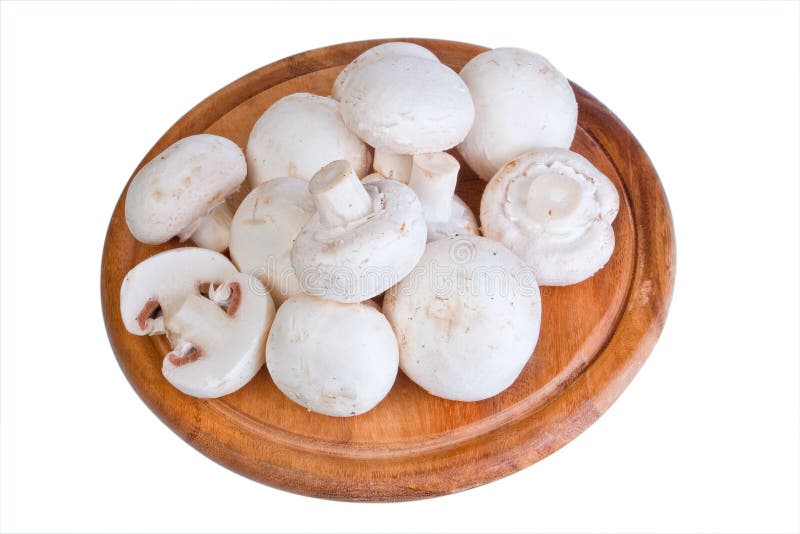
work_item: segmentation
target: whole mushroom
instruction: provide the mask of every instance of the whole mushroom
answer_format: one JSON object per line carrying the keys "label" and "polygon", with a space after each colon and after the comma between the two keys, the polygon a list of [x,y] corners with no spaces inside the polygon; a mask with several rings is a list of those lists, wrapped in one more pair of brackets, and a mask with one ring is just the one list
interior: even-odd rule
{"label": "whole mushroom", "polygon": [[247,171],[244,155],[236,144],[223,137],[207,134],[200,134],[181,139],[169,147],[145,165],[133,178],[126,194],[125,207],[126,222],[135,239],[148,244],[161,244],[178,235],[181,242],[191,238],[198,246],[221,252],[228,247],[232,211],[225,201],[228,196],[237,190],[245,178]]}
{"label": "whole mushroom", "polygon": [[614,232],[611,225],[619,210],[619,196],[612,182],[581,155],[564,149],[553,148],[529,152],[507,163],[486,186],[481,202],[480,217],[484,235],[503,243],[518,255],[533,269],[540,284],[550,286],[570,285],[587,279],[604,266],[612,254],[615,244]]}
{"label": "whole mushroom", "polygon": [[281,177],[265,182],[251,191],[242,202],[233,217],[231,228],[230,253],[232,260],[241,271],[256,276],[266,287],[277,305],[281,304],[285,299],[302,291],[291,264],[291,249],[297,235],[315,212],[314,204],[308,190],[308,182],[300,178]]}
{"label": "whole mushroom", "polygon": [[394,383],[398,368],[398,352],[397,341],[387,320],[375,306],[366,303],[346,304],[322,300],[306,295],[297,295],[287,300],[278,311],[267,341],[267,368],[275,384],[288,398],[312,411],[331,416],[354,416],[370,410],[384,398]]}
{"label": "whole mushroom", "polygon": [[421,203],[428,230],[428,242],[443,238],[464,235],[477,235],[478,226],[471,209],[454,193],[460,166],[457,160],[445,151],[440,153],[422,154],[413,156],[413,163],[408,186],[417,194]]}
{"label": "whole mushroom", "polygon": [[334,99],[306,93],[295,93],[282,98],[269,107],[256,122],[250,134],[246,149],[248,182],[253,187],[277,177],[296,177],[308,180],[319,169],[332,161],[343,159],[349,161],[358,175],[363,176],[370,172],[371,154],[368,148],[354,133],[350,131],[342,120],[339,103]]}
{"label": "whole mushroom", "polygon": [[428,231],[418,198],[410,188],[394,180],[374,179],[362,184],[346,160],[331,163],[324,167],[310,180],[308,187],[317,210],[296,238],[292,249],[291,262],[303,290],[310,295],[341,302],[362,302],[381,293],[396,283],[410,272],[424,251]]}
{"label": "whole mushroom", "polygon": [[179,248],[157,254],[138,264],[124,278],[120,291],[120,310],[126,329],[136,335],[166,334],[173,348],[162,360],[162,374],[174,387],[187,394],[202,398],[215,398],[234,392],[251,380],[265,362],[264,348],[266,336],[275,314],[273,301],[260,282],[237,271],[227,258],[215,252],[199,248]]}
{"label": "whole mushroom", "polygon": [[361,138],[378,150],[384,150],[396,154],[415,154],[444,151],[460,143],[469,131],[474,119],[474,110],[469,91],[463,80],[448,67],[435,60],[412,56],[387,56],[362,66],[351,73],[346,84],[341,91],[341,112],[345,123]]}
{"label": "whole mushroom", "polygon": [[537,342],[541,318],[541,304],[538,286],[532,273],[519,258],[501,244],[479,236],[440,239],[429,244],[419,264],[411,274],[384,295],[383,310],[396,334],[400,349],[400,367],[410,379],[435,396],[458,401],[477,401],[494,396],[506,389],[516,380],[531,356]]}
{"label": "whole mushroom", "polygon": [[462,68],[460,75],[469,88],[475,107],[475,118],[473,127],[458,148],[465,161],[486,182],[507,162],[523,153],[535,148],[553,147],[570,148],[576,129],[578,109],[574,93],[566,77],[543,57],[530,51],[516,48],[499,48],[478,54]]}

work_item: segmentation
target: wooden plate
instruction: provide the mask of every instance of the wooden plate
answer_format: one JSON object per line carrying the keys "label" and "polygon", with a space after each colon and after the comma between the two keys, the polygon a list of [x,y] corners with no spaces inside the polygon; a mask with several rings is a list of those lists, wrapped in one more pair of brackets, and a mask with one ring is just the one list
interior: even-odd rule
{"label": "wooden plate", "polygon": [[[575,86],[580,112],[574,147],[614,181],[622,197],[619,215],[614,223],[617,245],[611,260],[596,276],[580,284],[561,288],[542,288],[543,310],[541,335],[533,357],[515,384],[497,397],[476,403],[451,402],[429,395],[400,373],[388,397],[374,410],[353,418],[334,418],[310,413],[282,396],[263,369],[244,389],[218,400],[199,400],[179,393],[161,376],[161,358],[169,350],[164,338],[137,337],[125,332],[119,310],[119,290],[123,277],[134,265],[159,251],[179,246],[176,240],[160,247],[142,245],[131,236],[124,220],[124,190],[110,220],[102,261],[102,305],[109,339],[122,370],[139,396],[174,432],[211,459],[243,475],[272,486],[309,495],[343,500],[386,501],[417,499],[464,490],[515,472],[551,454],[593,423],[619,395],[643,363],[662,329],[673,288],[675,263],[674,233],[667,201],[654,168],[636,139],[608,109],[580,87]],[[244,148],[252,125],[268,106],[284,95],[305,91],[327,96],[339,70],[363,51],[383,41],[376,40],[342,44],[298,54],[255,71],[213,94],[180,119],[152,148],[139,167],[181,137],[204,132],[227,136]],[[464,43],[419,39],[405,39],[425,46],[456,71],[485,48]],[[457,192],[477,212],[484,184],[463,164]],[[235,207],[247,191],[242,191],[230,202]]]}

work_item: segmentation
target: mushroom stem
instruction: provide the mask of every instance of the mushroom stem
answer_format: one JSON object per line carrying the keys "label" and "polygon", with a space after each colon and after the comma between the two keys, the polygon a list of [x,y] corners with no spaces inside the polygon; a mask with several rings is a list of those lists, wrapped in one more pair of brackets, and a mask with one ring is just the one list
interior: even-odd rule
{"label": "mushroom stem", "polygon": [[443,222],[449,220],[451,213],[454,192],[460,165],[454,157],[444,152],[413,155],[413,164],[408,185],[417,195],[423,208],[425,219],[430,222]]}
{"label": "mushroom stem", "polygon": [[207,215],[200,218],[178,235],[182,242],[190,238],[200,247],[220,252],[224,251],[228,246],[230,238],[230,228],[233,216],[233,212],[226,202],[223,202]]}
{"label": "mushroom stem", "polygon": [[345,160],[339,160],[328,164],[318,171],[309,182],[309,190],[323,225],[329,227],[345,226],[349,223],[364,218],[372,211],[373,201],[353,170],[351,164]]}
{"label": "mushroom stem", "polygon": [[526,210],[531,219],[549,229],[555,231],[568,229],[580,221],[583,196],[581,186],[574,178],[558,173],[547,173],[536,177],[530,184],[527,197]]}
{"label": "mushroom stem", "polygon": [[388,179],[393,179],[408,184],[412,169],[412,160],[413,156],[404,154],[397,154],[382,148],[376,147],[374,152],[373,169]]}

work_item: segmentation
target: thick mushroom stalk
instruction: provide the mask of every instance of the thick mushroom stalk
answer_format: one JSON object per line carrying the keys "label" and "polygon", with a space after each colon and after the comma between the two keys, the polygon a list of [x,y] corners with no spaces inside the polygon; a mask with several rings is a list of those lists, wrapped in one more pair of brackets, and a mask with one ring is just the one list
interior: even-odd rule
{"label": "thick mushroom stalk", "polygon": [[200,247],[220,252],[224,251],[228,246],[230,239],[230,230],[233,214],[231,209],[226,202],[224,202],[215,208],[207,215],[198,219],[189,227],[178,234],[179,240],[182,242],[191,239]]}
{"label": "thick mushroom stalk", "polygon": [[619,209],[619,196],[612,182],[587,160],[578,154],[564,149],[551,148],[529,152],[509,162],[494,176],[485,189],[481,202],[481,221],[484,235],[504,244],[522,258],[533,269],[540,284],[552,286],[570,285],[587,279],[605,265],[614,250],[614,232],[611,225]]}
{"label": "thick mushroom stalk", "polygon": [[445,152],[414,155],[408,186],[417,194],[422,206],[428,229],[428,242],[443,238],[459,235],[477,235],[477,223],[471,210],[461,199],[454,195],[460,165],[454,157]]}
{"label": "thick mushroom stalk", "polygon": [[309,183],[309,190],[323,225],[329,227],[346,226],[350,223],[364,218],[372,211],[373,203],[372,199],[347,161],[339,160],[326,165],[316,173]]}
{"label": "thick mushroom stalk", "polygon": [[386,149],[376,146],[373,159],[373,169],[386,178],[400,181],[401,183],[408,184],[412,170],[413,158],[411,155],[394,153]]}

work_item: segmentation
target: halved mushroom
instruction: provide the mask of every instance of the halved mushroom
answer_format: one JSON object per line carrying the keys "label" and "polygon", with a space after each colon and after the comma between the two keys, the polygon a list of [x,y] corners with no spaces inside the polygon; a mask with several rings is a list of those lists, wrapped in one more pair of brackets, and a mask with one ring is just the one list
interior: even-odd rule
{"label": "halved mushroom", "polygon": [[540,284],[550,286],[570,285],[587,279],[604,266],[614,250],[615,241],[612,223],[619,209],[619,196],[613,183],[581,155],[564,149],[552,148],[527,153],[509,162],[494,176],[485,189],[481,202],[480,218],[484,235],[503,243],[518,255],[533,269]]}
{"label": "halved mushroom", "polygon": [[340,114],[339,103],[334,99],[306,93],[295,93],[282,98],[269,107],[258,120],[251,131],[246,149],[248,182],[253,187],[277,177],[296,177],[308,180],[318,170],[331,161],[344,159],[349,161],[358,175],[363,176],[370,172],[371,154],[367,146],[352,132],[345,125]]}
{"label": "halved mushroom", "polygon": [[287,298],[302,291],[291,264],[291,249],[297,235],[315,212],[314,204],[308,190],[308,182],[300,178],[281,177],[263,183],[249,193],[242,202],[234,215],[231,227],[230,255],[233,261],[241,271],[257,277],[269,291],[278,306]]}
{"label": "halved mushroom", "polygon": [[428,230],[428,242],[447,237],[478,234],[478,225],[470,208],[454,193],[460,166],[457,160],[447,152],[413,155],[413,164],[408,186],[417,194],[421,203]]}
{"label": "halved mushroom", "polygon": [[577,125],[578,108],[574,93],[566,77],[540,55],[519,48],[498,48],[478,54],[462,68],[460,75],[470,90],[475,106],[475,119],[473,127],[458,148],[465,161],[486,182],[508,161],[532,149],[547,147],[570,148]]}
{"label": "halved mushroom", "polygon": [[393,56],[411,56],[435,61],[439,61],[437,57],[429,50],[421,46],[412,43],[400,42],[389,42],[378,45],[367,50],[357,57],[343,69],[337,77],[334,83],[331,95],[335,100],[341,100],[341,94],[353,73],[365,66],[386,57]]}
{"label": "halved mushroom", "polygon": [[387,320],[373,304],[364,303],[346,304],[322,300],[306,295],[297,295],[285,301],[278,311],[267,341],[267,368],[277,387],[291,400],[312,411],[332,416],[354,416],[370,410],[384,398],[394,383],[398,368],[398,352],[397,341]]}
{"label": "halved mushroom", "polygon": [[220,252],[228,247],[232,211],[225,201],[228,196],[239,188],[247,172],[244,154],[236,144],[223,137],[207,134],[198,134],[179,140],[146,164],[133,178],[126,194],[125,215],[129,229],[136,239],[146,244],[162,244],[177,235],[182,242],[190,238],[199,246]]}
{"label": "halved mushroom", "polygon": [[372,180],[362,184],[347,161],[336,161],[320,169],[308,184],[317,211],[296,238],[292,251],[291,261],[302,288],[306,293],[326,299],[342,302],[360,302],[376,296],[402,279],[414,266],[424,251],[427,232],[421,205],[413,191],[401,183],[391,180]]}
{"label": "halved mushroom", "polygon": [[174,349],[163,358],[162,373],[171,384],[184,393],[201,398],[215,398],[234,392],[249,382],[265,362],[264,348],[266,336],[276,312],[272,300],[259,281],[238,272],[227,258],[215,252],[199,248],[179,248],[157,254],[138,264],[126,276],[120,289],[120,310],[126,330],[137,335],[165,334]]}
{"label": "halved mushroom", "polygon": [[448,67],[435,60],[411,56],[387,56],[365,65],[352,72],[341,92],[341,112],[345,123],[360,137],[375,148],[397,154],[413,154],[444,151],[464,140],[473,122],[474,110],[469,91],[463,80]]}
{"label": "halved mushroom", "polygon": [[531,270],[516,256],[503,245],[478,236],[443,239],[430,243],[418,265],[409,276],[385,293],[383,311],[394,329],[400,348],[400,367],[409,378],[433,395],[456,401],[476,401],[491,397],[506,389],[516,380],[531,356],[537,342],[541,318],[541,303],[539,290]]}

